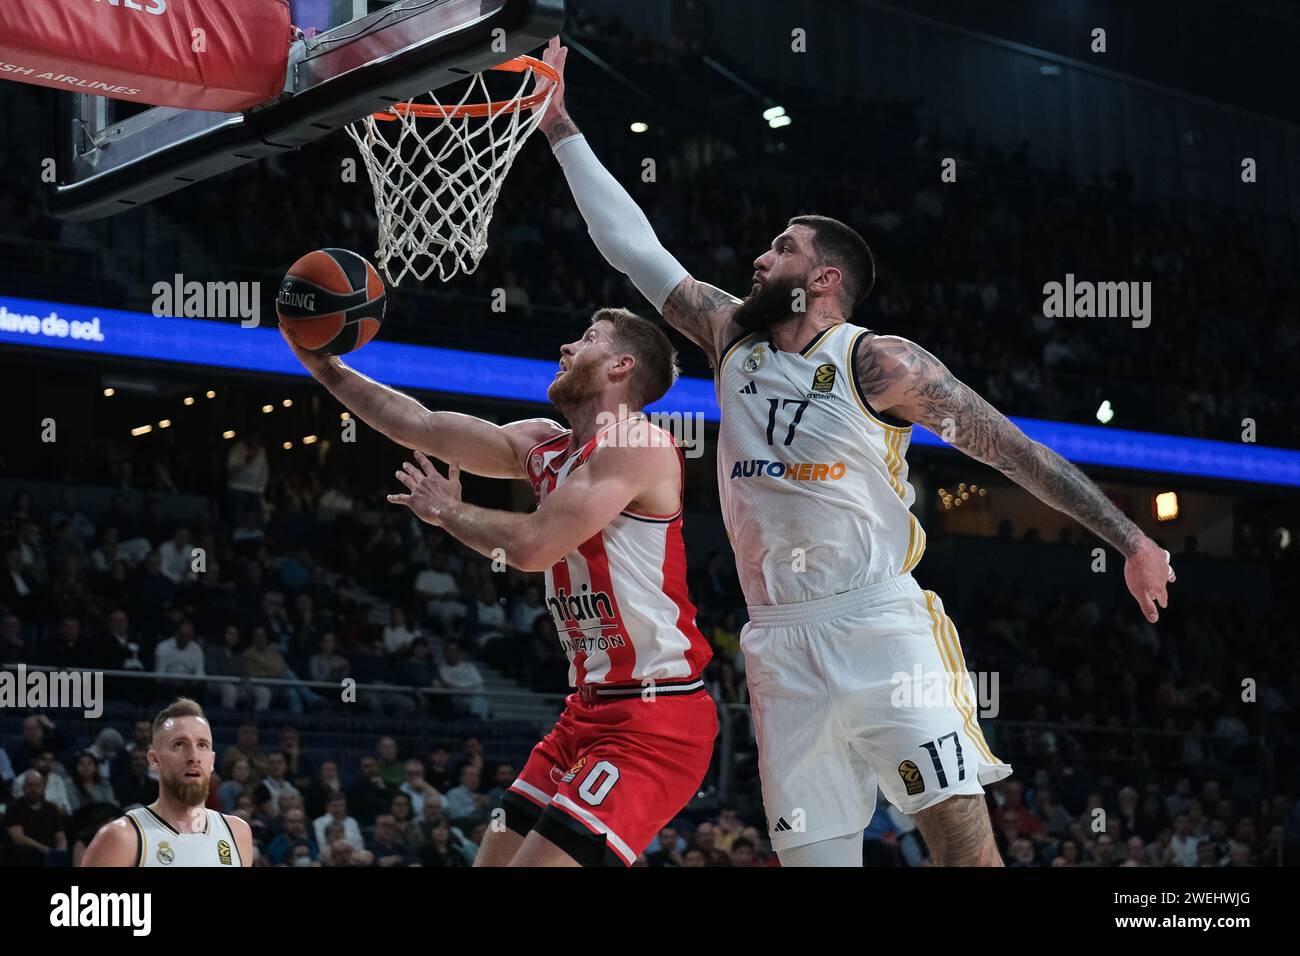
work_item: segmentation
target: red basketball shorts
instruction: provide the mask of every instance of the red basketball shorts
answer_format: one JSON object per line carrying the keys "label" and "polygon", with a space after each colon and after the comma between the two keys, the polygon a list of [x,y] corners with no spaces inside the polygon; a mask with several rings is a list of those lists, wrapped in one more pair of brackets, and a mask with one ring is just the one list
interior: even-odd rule
{"label": "red basketball shorts", "polygon": [[707,691],[701,689],[685,694],[657,693],[586,701],[578,694],[570,694],[558,723],[536,746],[505,798],[508,825],[519,833],[536,830],[585,865],[632,865],[654,837],[695,795],[709,768],[718,727],[717,706]]}

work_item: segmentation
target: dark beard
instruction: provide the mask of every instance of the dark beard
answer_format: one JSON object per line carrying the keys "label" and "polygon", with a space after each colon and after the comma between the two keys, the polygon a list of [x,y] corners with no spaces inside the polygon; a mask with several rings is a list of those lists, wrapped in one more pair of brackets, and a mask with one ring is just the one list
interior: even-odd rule
{"label": "dark beard", "polygon": [[210,778],[206,778],[201,781],[190,781],[183,777],[162,779],[162,784],[168,794],[183,805],[189,807],[197,807],[204,804],[208,796]]}
{"label": "dark beard", "polygon": [[600,393],[600,368],[598,363],[589,363],[572,368],[550,384],[546,395],[555,407],[566,414],[586,401]]}
{"label": "dark beard", "polygon": [[765,282],[742,301],[733,314],[733,320],[747,332],[768,330],[792,318],[793,293],[801,284],[792,278]]}

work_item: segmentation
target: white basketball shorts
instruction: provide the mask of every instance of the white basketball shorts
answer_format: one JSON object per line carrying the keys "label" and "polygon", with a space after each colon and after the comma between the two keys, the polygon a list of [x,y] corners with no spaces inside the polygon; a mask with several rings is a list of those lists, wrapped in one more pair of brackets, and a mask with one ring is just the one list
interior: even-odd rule
{"label": "white basketball shorts", "polygon": [[773,846],[779,850],[864,830],[874,813],[877,784],[891,804],[912,815],[957,794],[981,794],[984,786],[1011,775],[1012,768],[993,755],[977,722],[978,700],[955,629],[936,594],[921,589],[909,574],[859,590],[799,604],[753,607],[741,637],[757,743],[764,804]]}

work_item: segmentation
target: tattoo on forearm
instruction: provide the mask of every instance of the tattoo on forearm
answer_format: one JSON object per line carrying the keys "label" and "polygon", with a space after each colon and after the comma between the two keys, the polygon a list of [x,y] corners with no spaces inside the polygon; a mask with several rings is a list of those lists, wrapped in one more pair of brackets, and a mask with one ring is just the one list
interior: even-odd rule
{"label": "tattoo on forearm", "polygon": [[886,399],[910,420],[921,423],[970,456],[995,467],[1049,505],[1071,516],[1128,557],[1136,550],[1144,535],[1080,470],[1051,449],[1033,441],[923,349],[905,340],[872,342],[870,360],[858,364],[858,382],[867,400],[888,395],[893,399]]}
{"label": "tattoo on forearm", "polygon": [[567,137],[578,134],[579,130],[570,118],[566,115],[561,115],[545,124],[542,129],[543,134],[551,145]]}

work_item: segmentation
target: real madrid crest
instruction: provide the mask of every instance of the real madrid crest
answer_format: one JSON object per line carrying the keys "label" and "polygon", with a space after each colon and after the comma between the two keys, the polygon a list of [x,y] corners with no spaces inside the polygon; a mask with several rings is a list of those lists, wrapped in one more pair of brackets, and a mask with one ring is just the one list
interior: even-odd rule
{"label": "real madrid crest", "polygon": [[764,344],[759,344],[747,355],[742,364],[742,369],[750,374],[759,371],[764,365],[766,358],[766,352]]}
{"label": "real madrid crest", "polygon": [[174,862],[175,854],[168,842],[163,841],[159,843],[156,854],[156,858],[160,864],[166,865],[170,865]]}

